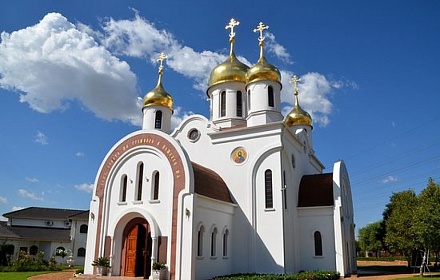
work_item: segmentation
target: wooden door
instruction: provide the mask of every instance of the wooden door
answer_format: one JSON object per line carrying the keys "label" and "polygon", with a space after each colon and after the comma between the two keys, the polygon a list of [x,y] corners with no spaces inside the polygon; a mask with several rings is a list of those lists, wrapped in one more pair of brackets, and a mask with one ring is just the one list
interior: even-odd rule
{"label": "wooden door", "polygon": [[125,271],[125,276],[129,276],[133,277],[136,276],[136,251],[137,247],[138,231],[138,225],[133,225],[130,229],[127,235],[126,242],[126,250]]}

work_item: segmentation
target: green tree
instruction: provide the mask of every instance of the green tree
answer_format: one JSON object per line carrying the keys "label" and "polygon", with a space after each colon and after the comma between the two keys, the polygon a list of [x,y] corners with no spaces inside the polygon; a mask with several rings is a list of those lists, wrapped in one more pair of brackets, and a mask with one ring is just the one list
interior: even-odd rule
{"label": "green tree", "polygon": [[424,253],[423,261],[420,270],[420,274],[423,275],[424,268],[430,251],[438,251],[440,243],[440,185],[436,184],[431,177],[428,181],[427,187],[421,192],[418,198],[418,205],[416,209],[416,219],[414,223],[414,231],[417,237],[418,247],[422,249]]}
{"label": "green tree", "polygon": [[383,249],[381,233],[382,231],[382,221],[376,221],[378,222],[371,223],[364,227],[360,229],[359,230],[359,243],[361,250],[367,253],[370,251],[375,252],[377,258],[378,257],[380,256],[380,251]]}
{"label": "green tree", "polygon": [[384,241],[387,247],[392,253],[397,252],[401,252],[406,258],[408,262],[408,267],[410,266],[411,254],[418,247],[416,233],[414,229],[414,224],[417,219],[415,214],[417,209],[418,202],[418,198],[413,190],[400,191],[402,192],[393,193],[388,204],[387,204],[383,214],[385,229],[385,234]]}

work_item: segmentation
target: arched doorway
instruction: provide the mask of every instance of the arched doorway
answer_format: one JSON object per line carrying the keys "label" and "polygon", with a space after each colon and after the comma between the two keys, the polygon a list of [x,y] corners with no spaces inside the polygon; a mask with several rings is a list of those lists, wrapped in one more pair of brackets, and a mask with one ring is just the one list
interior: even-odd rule
{"label": "arched doorway", "polygon": [[149,277],[151,273],[151,254],[152,242],[150,226],[146,220],[142,218],[135,218],[128,223],[124,229],[123,240],[124,247],[123,248],[121,257],[122,261],[122,275],[126,276],[135,277],[143,276],[145,279]]}

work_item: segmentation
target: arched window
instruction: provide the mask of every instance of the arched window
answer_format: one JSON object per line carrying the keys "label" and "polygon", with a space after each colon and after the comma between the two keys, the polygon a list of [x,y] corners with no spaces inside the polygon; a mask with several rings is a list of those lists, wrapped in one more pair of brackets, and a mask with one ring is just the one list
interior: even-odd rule
{"label": "arched window", "polygon": [[248,110],[251,110],[251,97],[250,90],[248,90],[247,93],[247,98],[248,106]]}
{"label": "arched window", "polygon": [[217,228],[214,228],[211,234],[211,257],[215,257],[216,255],[216,250],[217,234]]}
{"label": "arched window", "polygon": [[78,232],[83,233],[87,233],[88,231],[88,225],[84,224],[83,223],[80,227],[80,231]]}
{"label": "arched window", "polygon": [[143,172],[144,166],[142,162],[138,165],[137,183],[136,194],[136,199],[137,201],[141,201],[142,197],[143,177]]}
{"label": "arched window", "polygon": [[238,117],[242,117],[243,115],[243,106],[242,93],[241,91],[237,91],[236,101],[237,105],[237,115]]}
{"label": "arched window", "polygon": [[154,175],[153,184],[153,192],[152,199],[154,200],[158,200],[159,196],[159,182],[160,176],[158,171],[156,171]]}
{"label": "arched window", "polygon": [[85,257],[86,253],[86,249],[82,247],[80,248],[78,248],[77,253],[77,257]]}
{"label": "arched window", "polygon": [[29,254],[34,256],[35,255],[38,253],[38,246],[34,245],[32,245],[29,250]]}
{"label": "arched window", "polygon": [[220,117],[222,117],[226,116],[226,92],[224,91],[222,91],[220,95]]}
{"label": "arched window", "polygon": [[203,256],[203,240],[204,230],[204,226],[200,226],[198,233],[197,248],[197,256],[199,257]]}
{"label": "arched window", "polygon": [[272,171],[269,169],[268,168],[265,172],[265,207],[268,208],[273,208],[273,202],[272,183]]}
{"label": "arched window", "polygon": [[274,107],[274,97],[273,88],[272,86],[268,86],[268,104],[270,107]]}
{"label": "arched window", "polygon": [[120,198],[120,202],[126,202],[127,183],[128,179],[127,175],[125,174],[124,174],[121,179],[121,183]]}
{"label": "arched window", "polygon": [[322,240],[321,233],[319,231],[315,231],[314,234],[314,242],[315,252],[315,256],[321,256],[323,255],[322,248]]}
{"label": "arched window", "polygon": [[162,125],[162,111],[158,110],[157,112],[156,110],[155,117],[155,129],[161,129]]}
{"label": "arched window", "polygon": [[223,248],[222,252],[224,258],[225,257],[228,255],[228,241],[229,231],[230,230],[226,229],[223,235]]}

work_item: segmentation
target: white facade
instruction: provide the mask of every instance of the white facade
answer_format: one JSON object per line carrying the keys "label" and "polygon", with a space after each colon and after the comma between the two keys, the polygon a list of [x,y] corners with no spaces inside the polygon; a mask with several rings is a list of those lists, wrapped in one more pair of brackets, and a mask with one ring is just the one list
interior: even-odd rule
{"label": "white facade", "polygon": [[[354,239],[354,221],[349,178],[343,162],[336,162],[331,173],[323,174],[324,167],[314,153],[312,142],[312,127],[307,123],[286,122],[281,113],[280,89],[281,82],[263,78],[246,84],[236,67],[233,73],[223,73],[217,69],[215,75],[223,75],[221,79],[212,75],[207,93],[211,100],[210,120],[200,115],[193,115],[186,119],[169,135],[164,127],[150,126],[157,120],[152,112],[159,110],[167,111],[172,109],[162,105],[159,93],[154,100],[144,99],[144,129],[129,134],[114,145],[104,159],[98,171],[91,203],[85,274],[96,274],[91,262],[102,255],[111,259],[112,275],[151,277],[151,268],[154,262],[166,262],[169,279],[208,279],[214,276],[238,273],[293,273],[303,270],[338,270],[343,277],[356,271]],[[162,124],[168,127],[171,115],[163,114]],[[231,63],[236,63],[234,55],[231,50]],[[232,77],[229,81],[223,77]]]}

